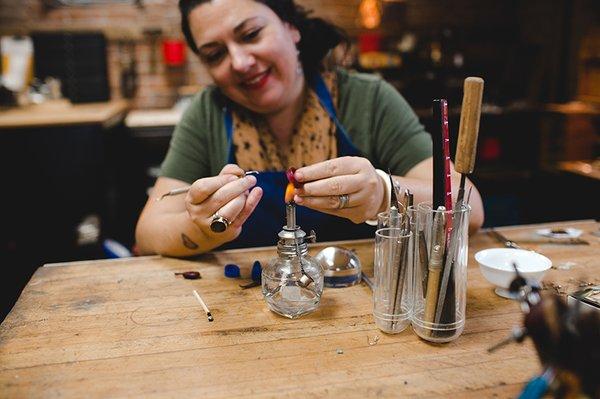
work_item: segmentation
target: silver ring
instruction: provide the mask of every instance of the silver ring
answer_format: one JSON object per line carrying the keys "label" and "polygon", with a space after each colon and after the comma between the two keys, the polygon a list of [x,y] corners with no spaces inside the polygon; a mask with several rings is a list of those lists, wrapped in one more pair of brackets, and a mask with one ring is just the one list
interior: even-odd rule
{"label": "silver ring", "polygon": [[221,233],[223,232],[229,227],[230,221],[226,218],[220,215],[219,215],[217,211],[212,217],[211,223],[210,226],[211,231],[215,232],[216,233]]}
{"label": "silver ring", "polygon": [[343,209],[347,207],[349,202],[349,195],[347,194],[341,194],[343,195],[339,195],[339,202],[337,210],[338,209]]}

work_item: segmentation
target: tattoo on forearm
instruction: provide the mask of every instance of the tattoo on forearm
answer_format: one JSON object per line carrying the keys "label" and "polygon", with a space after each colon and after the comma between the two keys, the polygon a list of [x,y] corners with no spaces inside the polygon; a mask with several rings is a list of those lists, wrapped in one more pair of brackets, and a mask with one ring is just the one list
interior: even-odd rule
{"label": "tattoo on forearm", "polygon": [[181,236],[183,243],[184,246],[189,249],[198,249],[199,245],[194,242],[186,235],[183,233],[182,232]]}

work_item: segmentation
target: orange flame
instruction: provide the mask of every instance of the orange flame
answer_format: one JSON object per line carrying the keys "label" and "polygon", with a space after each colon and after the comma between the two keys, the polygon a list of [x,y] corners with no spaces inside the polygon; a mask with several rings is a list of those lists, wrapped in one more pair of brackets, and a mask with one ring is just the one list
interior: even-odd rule
{"label": "orange flame", "polygon": [[286,187],[284,199],[285,203],[288,204],[292,202],[293,202],[294,194],[294,187],[292,183],[290,181]]}

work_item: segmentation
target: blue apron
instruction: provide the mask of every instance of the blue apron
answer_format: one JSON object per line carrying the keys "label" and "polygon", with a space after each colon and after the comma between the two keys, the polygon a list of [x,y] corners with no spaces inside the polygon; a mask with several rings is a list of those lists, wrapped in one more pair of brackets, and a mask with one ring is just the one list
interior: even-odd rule
{"label": "blue apron", "polygon": [[[263,189],[263,196],[252,214],[244,224],[240,236],[222,248],[234,248],[276,245],[278,239],[277,235],[286,223],[285,216],[284,193],[288,181],[284,170],[276,172],[262,172],[256,176],[258,185]],[[318,242],[374,237],[375,227],[365,224],[356,224],[347,219],[327,214],[297,205],[297,224],[307,233],[311,230],[315,230]],[[360,152],[352,143],[344,128],[338,119],[336,113],[330,93],[321,77],[317,74],[312,84],[320,102],[336,126],[337,130],[338,157],[347,156],[361,156]],[[235,156],[232,146],[233,134],[233,122],[231,112],[226,108],[225,117],[225,126],[227,134],[229,154],[228,163],[236,163]]]}

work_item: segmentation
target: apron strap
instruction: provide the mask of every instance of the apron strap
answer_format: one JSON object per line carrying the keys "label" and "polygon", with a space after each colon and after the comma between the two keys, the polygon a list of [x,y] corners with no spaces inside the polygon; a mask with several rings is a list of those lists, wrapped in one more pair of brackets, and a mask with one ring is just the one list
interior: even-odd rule
{"label": "apron strap", "polygon": [[316,93],[321,104],[337,127],[339,134],[340,132],[349,143],[350,139],[344,127],[337,117],[337,115],[330,92],[320,74],[316,74],[313,79],[312,86]]}
{"label": "apron strap", "polygon": [[224,120],[226,132],[227,140],[227,155],[228,163],[232,164],[236,163],[235,160],[235,155],[232,150],[233,146],[232,147],[233,139],[233,118],[230,109],[226,107],[223,108],[224,116]]}

